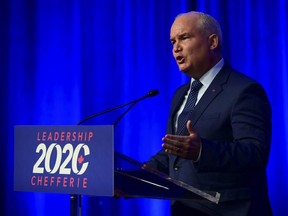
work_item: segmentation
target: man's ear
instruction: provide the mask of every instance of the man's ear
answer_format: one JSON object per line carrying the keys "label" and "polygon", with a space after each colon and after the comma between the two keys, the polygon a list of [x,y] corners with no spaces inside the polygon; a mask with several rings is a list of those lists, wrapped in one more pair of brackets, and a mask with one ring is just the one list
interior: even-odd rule
{"label": "man's ear", "polygon": [[208,39],[209,41],[210,46],[210,50],[212,50],[212,51],[219,47],[219,39],[217,35],[215,34],[211,34]]}

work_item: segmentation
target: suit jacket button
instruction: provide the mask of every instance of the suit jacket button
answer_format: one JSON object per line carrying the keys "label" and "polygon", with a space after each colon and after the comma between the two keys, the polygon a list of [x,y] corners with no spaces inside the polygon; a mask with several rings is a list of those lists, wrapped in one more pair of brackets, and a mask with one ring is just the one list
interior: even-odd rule
{"label": "suit jacket button", "polygon": [[178,167],[174,167],[174,171],[178,171],[179,168]]}

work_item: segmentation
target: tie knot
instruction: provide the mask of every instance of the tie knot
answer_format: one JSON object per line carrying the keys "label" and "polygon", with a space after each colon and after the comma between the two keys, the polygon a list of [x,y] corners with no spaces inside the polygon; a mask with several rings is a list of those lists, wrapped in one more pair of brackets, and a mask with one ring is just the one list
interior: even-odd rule
{"label": "tie knot", "polygon": [[191,91],[196,92],[198,92],[201,87],[202,87],[202,83],[198,80],[195,80],[192,82]]}

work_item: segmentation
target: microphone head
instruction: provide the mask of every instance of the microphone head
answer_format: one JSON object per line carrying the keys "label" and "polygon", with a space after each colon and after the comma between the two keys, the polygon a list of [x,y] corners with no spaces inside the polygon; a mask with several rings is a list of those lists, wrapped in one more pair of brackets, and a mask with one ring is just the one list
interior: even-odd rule
{"label": "microphone head", "polygon": [[147,95],[148,97],[152,97],[158,95],[159,93],[159,91],[157,90],[152,90],[148,92]]}

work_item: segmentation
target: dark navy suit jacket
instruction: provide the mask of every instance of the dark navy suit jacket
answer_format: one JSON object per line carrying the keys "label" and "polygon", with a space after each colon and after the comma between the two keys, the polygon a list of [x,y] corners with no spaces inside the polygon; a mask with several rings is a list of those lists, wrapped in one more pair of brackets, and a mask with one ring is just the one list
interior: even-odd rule
{"label": "dark navy suit jacket", "polygon": [[[266,167],[269,157],[271,137],[271,109],[269,101],[264,90],[260,84],[248,77],[234,70],[225,64],[212,82],[190,115],[189,119],[191,120],[193,129],[197,131],[202,140],[202,150],[200,160],[197,162],[180,158],[173,155],[168,155],[162,150],[152,157],[146,164],[158,170],[168,174],[172,177],[204,191],[218,191],[221,195],[219,204],[207,203],[200,203],[193,201],[185,201],[183,204],[210,214],[211,215],[227,215],[231,216],[254,215],[272,215],[271,211],[267,188]],[[190,83],[187,83],[176,90],[172,100],[170,114],[167,126],[167,133],[174,134],[174,124],[173,120],[189,88]]]}

